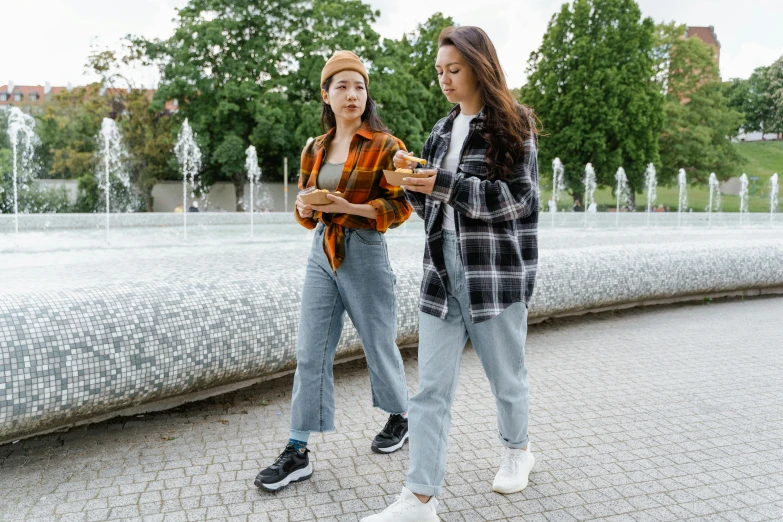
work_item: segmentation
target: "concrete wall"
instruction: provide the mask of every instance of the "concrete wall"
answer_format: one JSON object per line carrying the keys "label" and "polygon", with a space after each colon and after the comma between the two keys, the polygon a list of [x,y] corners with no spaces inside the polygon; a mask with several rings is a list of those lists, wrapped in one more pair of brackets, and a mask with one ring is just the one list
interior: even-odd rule
{"label": "concrete wall", "polygon": [[742,132],[732,141],[739,142],[749,142],[767,140],[783,140],[783,133],[768,133],[762,134],[761,132],[756,131],[746,133]]}
{"label": "concrete wall", "polygon": [[[298,190],[295,182],[290,183],[286,193],[283,182],[257,184],[254,193],[254,208],[260,212],[265,211],[282,212],[288,210],[292,211]],[[205,196],[198,199],[198,206],[202,211],[217,212],[236,212],[236,196],[233,184],[226,182],[218,182],[213,185]],[[154,212],[174,212],[176,207],[182,205],[182,183],[178,181],[168,181],[156,184],[153,188],[152,192]],[[54,189],[65,188],[70,202],[75,203],[78,193],[78,182],[74,180],[52,179],[42,179],[34,181],[43,189]],[[250,202],[250,186],[248,182],[245,186],[245,208],[249,208]]]}

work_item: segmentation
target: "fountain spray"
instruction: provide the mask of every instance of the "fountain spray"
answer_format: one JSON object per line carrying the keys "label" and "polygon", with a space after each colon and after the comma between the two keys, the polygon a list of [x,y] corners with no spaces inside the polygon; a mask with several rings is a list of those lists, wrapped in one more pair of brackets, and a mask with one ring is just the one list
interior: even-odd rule
{"label": "fountain spray", "polygon": [[615,175],[615,179],[617,180],[616,197],[617,204],[616,211],[616,226],[619,226],[619,219],[621,200],[626,204],[628,203],[629,199],[628,182],[626,173],[622,167],[619,167]]}
{"label": "fountain spray", "polygon": [[196,176],[201,167],[201,163],[202,157],[201,152],[195,140],[195,136],[189,124],[186,118],[181,128],[175,148],[180,170],[183,177],[183,238],[187,240],[187,214],[188,210],[187,201],[187,191],[188,185],[193,185]]}
{"label": "fountain spray", "polygon": [[18,187],[21,182],[24,189],[32,176],[32,168],[34,153],[34,147],[38,143],[38,139],[34,131],[35,121],[33,117],[24,113],[17,107],[10,107],[7,132],[10,139],[12,151],[13,199],[13,205],[16,241],[18,242]]}
{"label": "fountain spray", "polygon": [[552,215],[552,228],[555,224],[555,215],[557,211],[557,203],[559,199],[561,191],[565,190],[564,173],[564,166],[559,158],[555,158],[552,163],[553,175],[553,186],[552,186],[554,205]]}
{"label": "fountain spray", "polygon": [[585,228],[587,225],[588,208],[594,201],[594,193],[597,187],[596,180],[596,175],[591,163],[587,163],[585,167],[585,174],[583,180],[585,188],[584,201],[585,223]]}
{"label": "fountain spray", "polygon": [[246,150],[246,168],[250,185],[250,234],[252,239],[254,236],[254,185],[260,181],[261,171],[259,167],[256,148],[251,144]]}
{"label": "fountain spray", "polygon": [[650,226],[650,217],[652,209],[652,205],[656,198],[656,190],[657,184],[655,167],[653,163],[649,163],[645,173],[645,183],[647,190],[647,225]]}
{"label": "fountain spray", "polygon": [[678,172],[679,197],[678,208],[678,228],[681,224],[681,219],[683,208],[687,208],[687,180],[686,171],[681,168]]}

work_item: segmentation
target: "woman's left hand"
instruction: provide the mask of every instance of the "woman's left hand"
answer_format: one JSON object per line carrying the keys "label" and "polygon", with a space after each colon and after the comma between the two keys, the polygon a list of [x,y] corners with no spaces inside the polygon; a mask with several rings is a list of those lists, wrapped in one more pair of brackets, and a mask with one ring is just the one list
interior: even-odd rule
{"label": "woman's left hand", "polygon": [[338,213],[351,214],[355,213],[353,207],[354,205],[343,198],[332,194],[326,194],[326,198],[332,201],[332,203],[324,205],[310,205],[314,210],[327,213]]}
{"label": "woman's left hand", "polygon": [[437,169],[424,169],[415,171],[418,173],[430,175],[426,178],[422,178],[406,177],[402,179],[403,187],[406,190],[422,193],[426,195],[431,195],[433,191],[434,186],[437,175]]}

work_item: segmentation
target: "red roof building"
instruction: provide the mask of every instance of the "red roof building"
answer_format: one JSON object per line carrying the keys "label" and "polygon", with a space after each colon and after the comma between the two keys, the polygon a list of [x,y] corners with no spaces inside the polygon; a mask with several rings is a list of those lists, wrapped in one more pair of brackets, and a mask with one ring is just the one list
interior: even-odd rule
{"label": "red roof building", "polygon": [[[52,87],[48,83],[43,86],[31,86],[15,85],[12,81],[5,85],[0,85],[0,110],[4,110],[6,107],[17,106],[30,111],[37,106],[42,106],[44,101],[48,100],[59,93],[64,91],[71,90],[71,87]],[[127,93],[127,89],[110,88],[105,90],[103,94],[107,94],[111,96]],[[165,105],[164,110],[168,112],[174,112],[178,109],[176,101],[168,101]],[[153,89],[146,89],[145,92],[146,97],[151,100],[156,91]]]}
{"label": "red roof building", "polygon": [[30,86],[14,85],[12,81],[8,84],[0,86],[0,107],[15,105],[32,105],[40,103],[63,91],[68,89],[65,87],[51,87],[48,83],[45,85]]}

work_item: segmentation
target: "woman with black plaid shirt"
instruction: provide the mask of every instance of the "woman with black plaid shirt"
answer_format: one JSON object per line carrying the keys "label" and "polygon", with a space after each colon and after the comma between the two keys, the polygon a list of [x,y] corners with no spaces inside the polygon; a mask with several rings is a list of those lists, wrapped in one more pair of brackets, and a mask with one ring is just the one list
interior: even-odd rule
{"label": "woman with black plaid shirt", "polygon": [[[487,35],[477,27],[454,27],[442,30],[435,67],[443,93],[456,107],[435,125],[423,148],[427,178],[404,178],[407,199],[425,222],[426,243],[419,309],[419,389],[411,399],[409,412],[410,469],[400,498],[381,513],[364,518],[362,522],[437,522],[437,497],[443,484],[452,404],[455,395],[461,355],[469,338],[490,382],[497,406],[498,435],[502,448],[501,464],[491,488],[503,494],[524,490],[534,463],[528,436],[529,396],[524,350],[527,331],[527,306],[534,288],[537,263],[537,224],[538,218],[536,129],[531,111],[515,102],[508,89],[494,47]],[[394,156],[396,168],[414,168],[401,151]]]}

